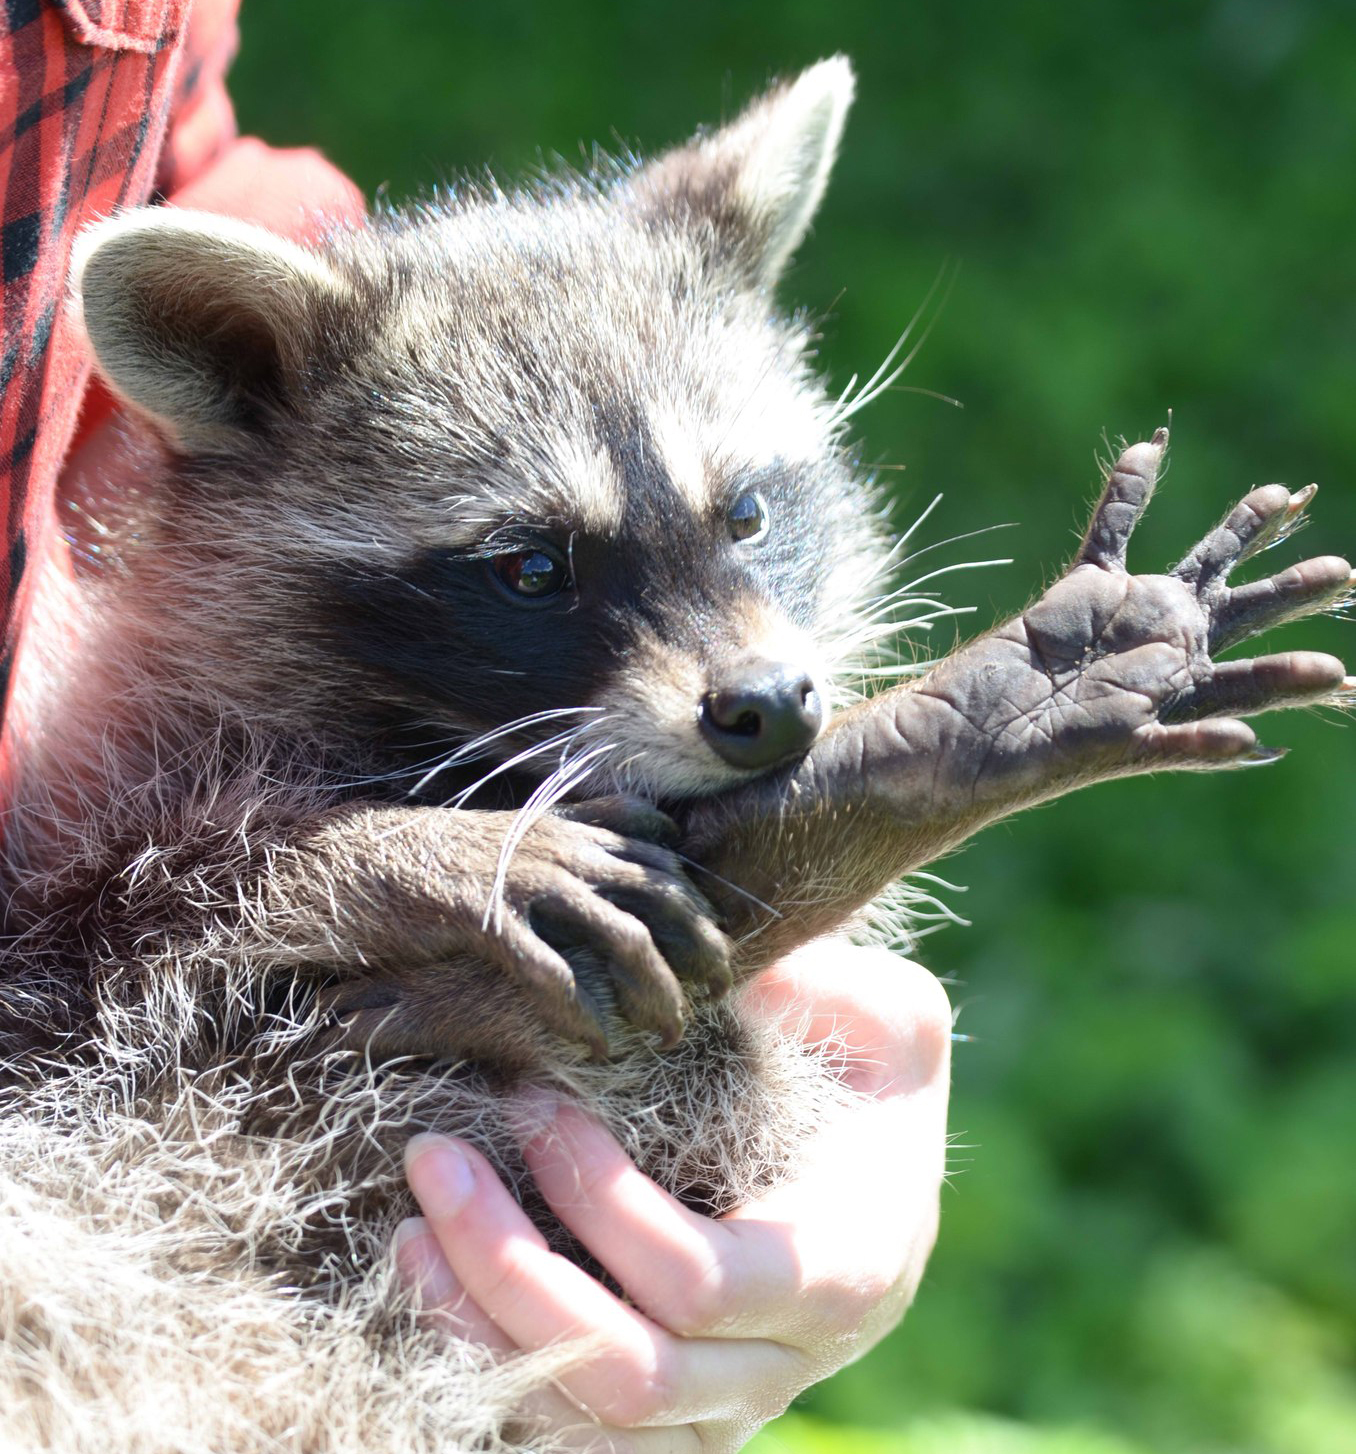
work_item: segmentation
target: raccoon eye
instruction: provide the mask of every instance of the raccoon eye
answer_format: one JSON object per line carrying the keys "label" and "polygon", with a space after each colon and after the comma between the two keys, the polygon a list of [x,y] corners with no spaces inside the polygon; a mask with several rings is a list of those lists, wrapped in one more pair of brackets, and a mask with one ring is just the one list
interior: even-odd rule
{"label": "raccoon eye", "polygon": [[488,565],[495,578],[505,590],[524,602],[545,601],[557,595],[570,583],[568,570],[563,560],[542,548],[531,549],[499,555],[492,558]]}
{"label": "raccoon eye", "polygon": [[768,507],[762,496],[756,492],[744,492],[732,503],[727,512],[727,519],[731,536],[734,540],[747,543],[760,540],[767,534],[769,527]]}

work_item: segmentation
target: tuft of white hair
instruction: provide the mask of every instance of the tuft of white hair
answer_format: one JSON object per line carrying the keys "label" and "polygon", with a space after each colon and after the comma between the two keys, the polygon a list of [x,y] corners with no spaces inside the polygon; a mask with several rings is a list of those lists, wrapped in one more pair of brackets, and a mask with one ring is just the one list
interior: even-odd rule
{"label": "tuft of white hair", "polygon": [[[470,1136],[515,1180],[521,1179],[503,1091],[458,1068],[370,1067],[321,1048],[307,1010],[250,1005],[244,985],[231,986],[235,1017],[259,1028],[214,1064],[221,1002],[202,1003],[189,965],[157,965],[156,994],[136,1008],[104,1006],[98,1041],[36,1082],[9,1064],[0,1098],[0,1393],[6,1454],[247,1454],[275,1450],[378,1454],[556,1449],[554,1439],[518,1419],[524,1400],[588,1350],[565,1347],[504,1362],[419,1323],[396,1279],[389,1247],[394,1226],[411,1208],[399,1158],[408,1135],[430,1127]],[[843,1095],[833,1063],[808,1056],[793,1038],[739,1024],[728,1006],[705,1009],[685,1048],[664,1056],[632,1050],[623,1065],[563,1067],[551,1087],[590,1106],[654,1177],[692,1198],[719,1187],[731,1205],[785,1175],[826,1110]],[[712,1061],[711,1039],[725,1040],[731,1052]]]}

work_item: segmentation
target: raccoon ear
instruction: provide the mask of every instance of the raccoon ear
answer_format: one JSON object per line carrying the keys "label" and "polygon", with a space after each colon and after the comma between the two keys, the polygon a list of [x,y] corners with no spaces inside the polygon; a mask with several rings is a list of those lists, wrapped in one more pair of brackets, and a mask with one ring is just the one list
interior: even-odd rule
{"label": "raccoon ear", "polygon": [[174,209],[148,208],[128,212],[88,228],[75,243],[71,273],[77,304],[100,370],[115,392],[154,419],[178,447],[190,453],[227,446],[254,431],[295,396],[308,358],[348,294],[345,282],[323,259],[261,228],[229,218]]}
{"label": "raccoon ear", "polygon": [[730,250],[761,287],[773,284],[804,237],[823,196],[854,91],[853,71],[846,57],[836,56],[813,66],[755,101],[733,122],[655,159],[631,180],[636,194],[655,217],[706,227],[718,247]]}

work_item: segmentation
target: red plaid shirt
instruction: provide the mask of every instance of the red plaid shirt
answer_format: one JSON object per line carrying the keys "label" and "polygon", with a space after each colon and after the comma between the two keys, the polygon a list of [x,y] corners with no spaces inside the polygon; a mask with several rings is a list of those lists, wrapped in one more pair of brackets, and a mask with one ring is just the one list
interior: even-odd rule
{"label": "red plaid shirt", "polygon": [[78,431],[82,441],[107,422],[114,404],[89,377],[89,359],[71,328],[64,300],[71,243],[83,224],[121,208],[159,199],[247,218],[302,239],[332,218],[361,216],[363,201],[356,188],[313,151],[272,151],[257,141],[238,138],[223,79],[236,45],[236,0],[0,0],[0,522],[0,701],[8,679],[24,608],[25,566],[52,542],[54,491],[60,467]]}

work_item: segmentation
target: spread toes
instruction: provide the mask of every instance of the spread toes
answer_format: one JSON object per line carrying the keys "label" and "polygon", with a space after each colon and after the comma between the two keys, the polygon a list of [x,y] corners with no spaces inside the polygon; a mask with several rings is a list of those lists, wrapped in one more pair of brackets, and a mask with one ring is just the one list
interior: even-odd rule
{"label": "spread toes", "polygon": [[1319,612],[1340,610],[1351,600],[1354,579],[1351,565],[1341,557],[1325,556],[1303,561],[1265,579],[1241,585],[1226,592],[1213,613],[1210,640],[1211,652],[1220,652],[1264,630]]}

